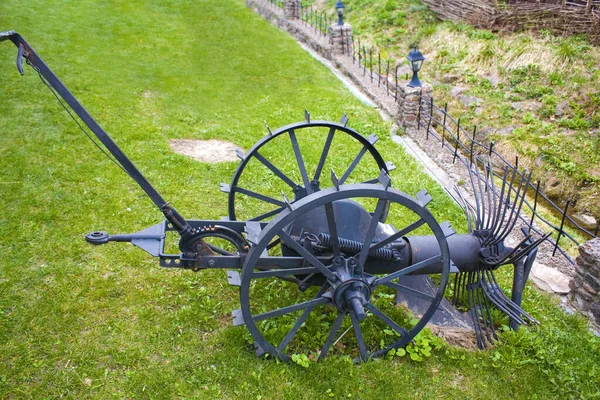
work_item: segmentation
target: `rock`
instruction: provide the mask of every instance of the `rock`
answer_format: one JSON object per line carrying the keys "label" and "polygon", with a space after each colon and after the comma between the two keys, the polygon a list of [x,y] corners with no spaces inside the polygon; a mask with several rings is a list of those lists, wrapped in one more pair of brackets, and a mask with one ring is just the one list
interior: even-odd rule
{"label": "rock", "polygon": [[446,74],[441,78],[442,82],[448,84],[453,83],[459,80],[460,79],[460,75],[456,74]]}
{"label": "rock", "polygon": [[507,126],[502,128],[497,131],[500,135],[508,135],[512,133],[514,129],[518,128],[514,126]]}
{"label": "rock", "polygon": [[494,88],[496,88],[500,82],[500,78],[497,74],[493,73],[489,73],[491,74],[484,75],[483,78],[487,80]]}
{"label": "rock", "polygon": [[582,227],[593,232],[597,225],[597,220],[592,216],[585,214],[575,214],[571,216],[575,221],[576,222]]}
{"label": "rock", "polygon": [[569,105],[569,101],[562,101],[555,107],[555,111],[554,115],[557,117],[562,117],[565,113],[569,115],[572,111]]}
{"label": "rock", "polygon": [[458,96],[458,100],[466,107],[470,107],[473,103],[477,107],[481,104],[482,100],[476,97],[468,95],[462,94]]}
{"label": "rock", "polygon": [[456,86],[451,89],[451,94],[453,97],[457,97],[458,96],[468,89],[468,88],[461,86]]}
{"label": "rock", "polygon": [[532,112],[536,111],[540,109],[542,105],[541,103],[533,100],[528,100],[530,101],[525,101],[511,102],[510,104],[511,108],[512,108],[519,111],[527,111]]}
{"label": "rock", "polygon": [[598,324],[600,324],[600,301],[597,301],[591,305],[590,310],[591,313],[594,318],[595,322]]}
{"label": "rock", "polygon": [[556,269],[548,267],[542,264],[536,262],[533,265],[531,273],[531,280],[539,289],[548,292],[552,292],[560,294],[566,294],[570,292],[569,284],[570,278]]}

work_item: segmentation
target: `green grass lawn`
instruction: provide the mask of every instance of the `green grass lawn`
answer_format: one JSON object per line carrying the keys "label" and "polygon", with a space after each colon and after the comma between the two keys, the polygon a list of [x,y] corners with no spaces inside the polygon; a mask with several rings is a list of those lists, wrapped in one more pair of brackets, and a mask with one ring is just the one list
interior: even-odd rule
{"label": "green grass lawn", "polygon": [[[502,334],[503,343],[491,351],[471,352],[444,347],[419,364],[405,357],[354,365],[346,358],[334,357],[308,368],[255,358],[245,328],[232,326],[230,312],[239,307],[237,290],[228,286],[224,271],[188,272],[159,269],[158,262],[132,246],[115,244],[97,248],[84,243],[83,235],[98,228],[113,233],[137,231],[160,221],[162,216],[130,178],[102,156],[76,127],[29,67],[21,78],[14,67],[16,47],[5,42],[0,48],[0,265],[0,398],[315,398],[326,397],[349,398],[403,397],[428,398],[505,398],[513,394],[520,398],[577,397],[599,396],[599,343],[576,317],[567,317],[547,298],[528,287],[525,305],[543,323],[541,327]],[[450,199],[388,138],[389,127],[374,110],[361,104],[330,72],[298,47],[293,40],[249,11],[242,1],[88,1],[72,3],[56,1],[6,1],[0,4],[0,30],[15,29],[23,35],[164,196],[187,218],[217,219],[226,213],[226,196],[218,191],[220,182],[230,182],[236,163],[204,164],[171,152],[168,139],[227,139],[246,149],[266,133],[265,120],[272,128],[302,119],[306,107],[315,119],[338,119],[346,111],[352,127],[365,134],[378,133],[383,156],[401,166],[393,174],[394,186],[412,195],[425,186],[435,199],[431,209],[440,221],[450,219],[459,227],[463,220]]]}

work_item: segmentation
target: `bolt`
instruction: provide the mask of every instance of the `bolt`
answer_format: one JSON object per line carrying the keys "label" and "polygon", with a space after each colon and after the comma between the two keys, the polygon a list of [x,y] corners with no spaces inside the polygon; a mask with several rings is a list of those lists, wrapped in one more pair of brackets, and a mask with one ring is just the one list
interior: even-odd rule
{"label": "bolt", "polygon": [[215,260],[212,260],[212,259],[208,261],[208,267],[213,268],[215,265]]}

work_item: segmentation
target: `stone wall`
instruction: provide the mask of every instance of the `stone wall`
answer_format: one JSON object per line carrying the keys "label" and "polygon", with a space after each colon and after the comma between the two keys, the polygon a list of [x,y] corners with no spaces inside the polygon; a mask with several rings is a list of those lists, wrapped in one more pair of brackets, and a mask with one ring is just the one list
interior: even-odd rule
{"label": "stone wall", "polygon": [[600,325],[600,238],[595,238],[583,244],[579,248],[579,255],[576,260],[575,275],[570,284],[571,291],[570,296],[571,303],[584,313],[591,317],[595,320],[596,324]]}

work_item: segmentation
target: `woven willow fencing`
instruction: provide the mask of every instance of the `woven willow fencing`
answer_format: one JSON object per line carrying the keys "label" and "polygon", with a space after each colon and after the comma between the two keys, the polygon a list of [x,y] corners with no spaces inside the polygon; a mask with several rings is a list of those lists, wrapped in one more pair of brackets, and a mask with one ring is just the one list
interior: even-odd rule
{"label": "woven willow fencing", "polygon": [[548,29],[557,34],[588,34],[591,40],[600,43],[600,0],[592,0],[569,1],[563,0],[511,0],[507,1],[489,0],[422,0],[442,19],[447,19],[455,21],[463,21],[479,27],[491,29],[506,30]]}

